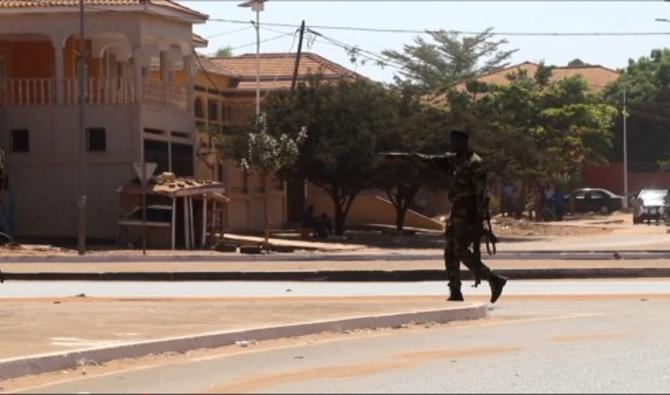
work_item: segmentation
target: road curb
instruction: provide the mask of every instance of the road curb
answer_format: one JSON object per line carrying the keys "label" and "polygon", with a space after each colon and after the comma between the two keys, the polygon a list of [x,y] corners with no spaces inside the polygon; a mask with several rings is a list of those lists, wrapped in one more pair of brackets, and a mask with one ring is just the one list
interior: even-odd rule
{"label": "road curb", "polygon": [[413,322],[429,322],[446,323],[452,321],[473,320],[487,318],[487,305],[474,303],[464,307],[453,307],[441,309],[371,316],[352,317],[279,326],[258,328],[229,332],[208,333],[190,336],[176,337],[97,348],[0,360],[0,381],[17,377],[73,368],[83,361],[102,363],[115,359],[139,357],[151,354],[170,352],[184,352],[195,349],[220,347],[234,344],[238,341],[258,341],[289,337],[301,336],[323,332],[340,332],[348,330],[394,327]]}
{"label": "road curb", "polygon": [[[373,270],[308,271],[249,271],[245,272],[235,271],[193,272],[184,271],[174,272],[3,272],[4,280],[9,281],[172,281],[314,281],[337,282],[382,282],[437,281],[448,280],[445,270],[399,270],[395,271]],[[670,268],[591,268],[539,269],[495,269],[495,272],[511,279],[584,279],[606,278],[661,278],[670,277]],[[473,280],[471,271],[463,270],[460,276],[465,280]]]}
{"label": "road curb", "polygon": [[[120,255],[98,256],[94,255],[74,256],[18,256],[0,255],[0,264],[25,263],[108,263],[135,262],[140,263],[163,262],[208,262],[212,263],[221,262],[231,263],[236,262],[288,262],[331,261],[390,261],[443,260],[443,252],[420,254],[407,254],[390,251],[385,253],[376,253],[360,254],[348,252],[335,253],[331,252],[315,253],[285,253],[251,254],[223,253],[219,255],[190,255],[186,254],[166,255]],[[670,250],[640,250],[566,251],[540,250],[536,251],[500,251],[495,255],[486,257],[487,260],[617,260],[670,259]]]}

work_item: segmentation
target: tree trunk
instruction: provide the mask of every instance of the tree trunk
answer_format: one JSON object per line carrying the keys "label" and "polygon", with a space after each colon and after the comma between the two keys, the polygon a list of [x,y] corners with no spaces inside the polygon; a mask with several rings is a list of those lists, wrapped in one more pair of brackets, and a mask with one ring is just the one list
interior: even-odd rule
{"label": "tree trunk", "polygon": [[264,249],[269,249],[270,245],[269,240],[270,229],[269,225],[270,221],[269,217],[269,206],[268,202],[269,198],[267,176],[264,172],[262,175],[264,188],[264,221],[265,225],[264,244]]}
{"label": "tree trunk", "polygon": [[409,207],[405,206],[396,206],[396,229],[399,233],[403,230],[406,213]]}
{"label": "tree trunk", "polygon": [[386,191],[387,195],[394,206],[396,211],[396,231],[403,231],[406,214],[413,202],[420,189],[420,185],[405,189],[398,189],[395,193],[391,190]]}
{"label": "tree trunk", "polygon": [[334,201],[334,229],[334,233],[339,236],[342,236],[344,232],[344,223],[346,218],[344,213],[343,206],[340,202],[338,198],[333,197]]}

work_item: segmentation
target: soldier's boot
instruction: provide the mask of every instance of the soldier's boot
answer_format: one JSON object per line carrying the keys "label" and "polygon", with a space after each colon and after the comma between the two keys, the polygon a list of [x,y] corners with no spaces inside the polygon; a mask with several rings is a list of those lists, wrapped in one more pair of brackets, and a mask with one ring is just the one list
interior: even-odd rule
{"label": "soldier's boot", "polygon": [[461,291],[461,287],[459,286],[455,286],[449,285],[450,291],[450,295],[448,299],[446,300],[451,301],[464,301],[464,299],[463,295]]}
{"label": "soldier's boot", "polygon": [[506,284],[507,280],[505,277],[491,273],[491,274],[488,280],[491,290],[491,297],[490,302],[495,303],[502,294],[503,288]]}

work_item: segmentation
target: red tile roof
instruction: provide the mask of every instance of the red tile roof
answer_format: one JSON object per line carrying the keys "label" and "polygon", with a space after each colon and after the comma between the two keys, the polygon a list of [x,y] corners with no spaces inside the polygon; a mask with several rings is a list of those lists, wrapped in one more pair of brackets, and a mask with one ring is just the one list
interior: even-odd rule
{"label": "red tile roof", "polygon": [[[149,4],[157,6],[169,8],[177,10],[201,17],[206,17],[206,15],[179,4],[174,0],[84,0],[86,6],[107,6],[111,7],[122,6],[135,6],[145,4]],[[67,7],[74,7],[79,6],[79,0],[0,0],[0,9],[29,8]]]}
{"label": "red tile roof", "polygon": [[[590,89],[594,91],[602,91],[609,84],[619,79],[620,73],[612,69],[598,65],[585,65],[583,66],[577,66],[557,67],[552,69],[552,74],[550,78],[550,82],[558,81],[578,75],[585,79]],[[506,85],[510,83],[508,76],[519,72],[524,72],[531,78],[533,78],[540,65],[529,61],[497,70],[479,77],[476,81],[492,85]],[[436,94],[425,97],[430,102],[436,104],[446,101],[446,94]],[[454,87],[461,92],[466,89],[466,82],[461,82]]]}
{"label": "red tile roof", "polygon": [[[260,68],[261,90],[290,88],[295,65],[296,53],[265,53],[260,55]],[[362,76],[351,70],[316,54],[307,52],[301,55],[298,73],[298,78],[303,79],[310,74],[321,73],[325,79],[358,78]],[[240,80],[238,90],[255,89],[256,67],[256,54],[246,54],[227,58],[209,58],[211,62],[228,70],[238,75]]]}
{"label": "red tile roof", "polygon": [[[605,88],[608,84],[617,80],[620,74],[616,71],[599,65],[584,65],[586,66],[560,67],[553,68],[550,82],[557,81],[579,75],[585,79],[591,89],[595,91],[599,91]],[[510,82],[507,76],[518,72],[526,72],[528,76],[532,78],[535,74],[539,67],[539,63],[525,62],[520,64],[501,69],[482,76],[476,80],[480,82],[496,85],[505,85]],[[461,83],[456,86],[457,89],[465,89],[465,83]]]}
{"label": "red tile roof", "polygon": [[207,47],[208,43],[208,40],[201,36],[194,33],[192,35],[193,42],[195,47],[200,47],[202,48]]}
{"label": "red tile roof", "polygon": [[216,74],[231,77],[237,79],[241,77],[229,69],[218,63],[212,61],[212,59],[204,56],[198,56],[198,65],[201,65],[204,70],[208,73]]}

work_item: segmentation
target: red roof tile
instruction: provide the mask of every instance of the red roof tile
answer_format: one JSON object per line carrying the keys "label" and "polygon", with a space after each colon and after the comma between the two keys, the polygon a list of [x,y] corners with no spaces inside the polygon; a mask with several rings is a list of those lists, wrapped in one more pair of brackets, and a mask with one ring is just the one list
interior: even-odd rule
{"label": "red roof tile", "polygon": [[[609,84],[619,79],[620,73],[612,69],[597,65],[584,65],[586,66],[562,67],[557,67],[552,69],[552,74],[550,78],[550,83],[579,75],[587,82],[589,88],[594,91],[602,91]],[[519,72],[524,72],[532,79],[540,65],[532,62],[524,62],[519,64],[511,66],[483,75],[476,80],[480,82],[492,85],[506,85],[510,83],[508,76]],[[426,99],[435,104],[446,101],[446,94],[435,94],[433,95],[427,95]],[[454,87],[461,92],[466,89],[466,82],[461,82]]]}
{"label": "red roof tile", "polygon": [[[292,77],[294,71],[296,54],[292,53],[265,53],[260,55],[260,74],[262,79],[268,79],[277,80]],[[359,77],[360,75],[353,71],[313,53],[303,53],[301,57],[298,74],[301,78],[311,74],[321,73],[325,76],[348,77]],[[242,80],[255,79],[256,73],[256,54],[245,54],[243,55],[226,58],[211,58],[212,62],[216,63],[240,75]]]}
{"label": "red roof tile", "polygon": [[239,79],[240,76],[222,65],[218,63],[212,61],[212,59],[204,56],[198,56],[199,63],[206,72],[214,74],[222,75],[234,78]]}
{"label": "red roof tile", "polygon": [[[86,6],[108,6],[112,7],[119,6],[133,6],[145,4],[150,4],[162,7],[170,8],[202,17],[206,17],[206,15],[179,4],[174,0],[84,0]],[[26,8],[24,9],[33,8],[64,7],[74,7],[79,6],[79,0],[0,0],[0,9]]]}

